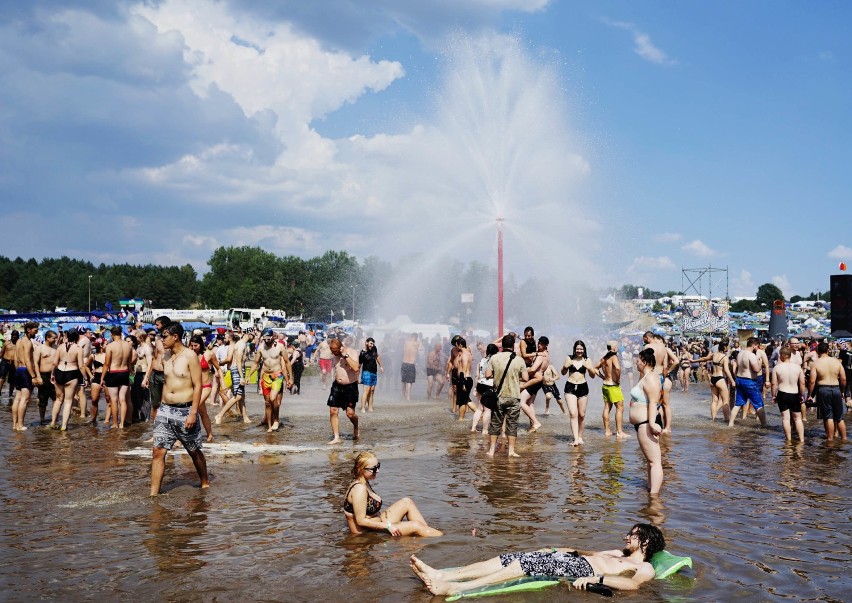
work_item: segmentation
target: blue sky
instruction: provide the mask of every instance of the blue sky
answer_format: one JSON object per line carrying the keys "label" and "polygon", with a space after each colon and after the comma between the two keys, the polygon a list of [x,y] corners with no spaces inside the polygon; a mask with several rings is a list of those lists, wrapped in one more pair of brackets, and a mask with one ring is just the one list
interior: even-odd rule
{"label": "blue sky", "polygon": [[852,188],[852,62],[852,5],[846,2],[672,2],[505,0],[267,0],[129,2],[36,0],[0,4],[0,196],[4,211],[0,254],[14,258],[72,256],[100,263],[192,264],[202,273],[212,250],[221,245],[259,245],[278,254],[312,257],[334,248],[393,261],[404,256],[441,254],[495,265],[495,218],[505,216],[507,269],[520,279],[529,274],[599,285],[641,284],[663,290],[682,288],[681,268],[728,268],[730,295],[753,295],[760,283],[775,282],[788,296],[826,289],[840,261],[852,261],[849,192]]}

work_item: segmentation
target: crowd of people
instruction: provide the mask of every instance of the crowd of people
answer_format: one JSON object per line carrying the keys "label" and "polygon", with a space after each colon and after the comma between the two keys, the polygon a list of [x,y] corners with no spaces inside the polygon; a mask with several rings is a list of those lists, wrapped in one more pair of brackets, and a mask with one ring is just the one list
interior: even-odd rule
{"label": "crowd of people", "polygon": [[[852,402],[852,353],[845,342],[800,342],[796,337],[764,345],[754,336],[746,341],[699,339],[675,341],[647,331],[640,340],[623,339],[592,343],[601,351],[591,356],[585,340],[574,340],[562,364],[551,358],[549,337],[536,335],[533,326],[490,342],[465,333],[449,338],[422,339],[417,333],[384,338],[381,353],[375,339],[360,332],[336,332],[322,339],[305,332],[291,339],[267,329],[262,331],[218,330],[177,334],[179,341],[169,346],[176,323],[163,316],[146,329],[140,324],[126,332],[122,327],[42,331],[35,321],[23,325],[22,332],[5,333],[0,351],[0,392],[8,382],[13,431],[27,430],[26,413],[32,395],[37,392],[39,421],[56,430],[66,430],[73,411],[92,425],[101,420],[116,430],[137,421],[154,421],[154,444],[158,441],[157,418],[166,404],[168,421],[188,421],[208,443],[214,439],[214,427],[231,418],[251,424],[246,403],[246,384],[255,382],[266,409],[260,425],[270,432],[279,431],[283,391],[300,394],[303,369],[312,362],[318,367],[320,386],[327,390],[331,444],[341,443],[340,410],[352,425],[353,440],[360,438],[358,411],[374,412],[377,388],[386,392],[395,386],[403,400],[410,401],[418,375],[425,376],[426,399],[447,398],[449,409],[459,421],[470,420],[470,431],[489,435],[488,456],[494,456],[502,440],[508,456],[518,456],[516,444],[521,416],[527,416],[529,433],[541,428],[535,404],[541,392],[548,415],[552,400],[568,415],[573,447],[583,445],[591,382],[600,378],[604,437],[632,438],[623,427],[632,425],[641,450],[648,462],[648,490],[659,493],[663,480],[660,437],[671,433],[673,420],[671,393],[677,387],[686,393],[690,383],[710,382],[710,418],[715,421],[720,410],[729,426],[734,426],[739,415],[754,416],[766,426],[765,404],[770,400],[778,406],[786,439],[804,441],[804,421],[816,410],[829,440],[847,438],[843,415]],[[197,403],[190,387],[180,393],[185,399],[175,405],[163,400],[176,392],[168,386],[168,360],[176,347],[199,368]],[[104,418],[99,418],[101,394],[105,399]],[[380,376],[398,369],[398,379]],[[625,391],[629,395],[625,423]]]}

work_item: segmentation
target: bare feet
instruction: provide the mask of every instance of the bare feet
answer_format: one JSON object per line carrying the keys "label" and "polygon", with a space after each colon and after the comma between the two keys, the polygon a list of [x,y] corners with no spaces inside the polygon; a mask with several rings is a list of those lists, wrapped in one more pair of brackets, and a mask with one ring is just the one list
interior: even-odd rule
{"label": "bare feet", "polygon": [[509,451],[508,453],[508,457],[520,458],[520,455],[513,451]]}
{"label": "bare feet", "polygon": [[609,437],[613,435],[614,434],[610,431],[606,431],[605,433],[605,437]]}
{"label": "bare feet", "polygon": [[622,431],[617,433],[616,436],[617,439],[629,439],[630,437],[630,435]]}
{"label": "bare feet", "polygon": [[360,437],[360,430],[358,426],[355,426],[353,432],[353,439],[354,441],[358,441]]}
{"label": "bare feet", "polygon": [[270,431],[276,431],[279,429],[280,425],[279,421],[275,421],[270,428]]}
{"label": "bare feet", "polygon": [[487,451],[487,456],[488,456],[493,458],[495,454],[495,450],[493,449],[489,449],[488,453]]}
{"label": "bare feet", "polygon": [[222,416],[218,414],[217,413],[214,417],[214,421],[216,425],[221,425],[222,420]]}
{"label": "bare feet", "polygon": [[330,445],[342,443],[339,437],[336,437],[327,443]]}
{"label": "bare feet", "polygon": [[430,592],[434,595],[442,595],[453,594],[453,590],[450,584],[442,579],[439,571],[435,570],[417,558],[413,554],[410,559],[410,566],[415,574],[419,577]]}
{"label": "bare feet", "polygon": [[244,415],[243,418],[243,422],[246,424],[250,424],[251,422],[251,420],[249,416],[248,415]]}
{"label": "bare feet", "polygon": [[214,438],[213,434],[208,434],[206,441],[211,444],[214,440]]}

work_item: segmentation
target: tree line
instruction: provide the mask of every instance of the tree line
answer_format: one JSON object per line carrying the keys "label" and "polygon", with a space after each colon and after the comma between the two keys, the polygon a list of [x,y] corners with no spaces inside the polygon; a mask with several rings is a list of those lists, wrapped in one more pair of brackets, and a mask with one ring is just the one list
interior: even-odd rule
{"label": "tree line", "polygon": [[[0,257],[0,307],[20,312],[49,311],[62,306],[76,311],[118,308],[119,298],[139,298],[151,301],[154,308],[196,308],[267,307],[309,320],[330,321],[353,317],[363,321],[393,318],[398,312],[408,313],[414,322],[442,322],[477,328],[493,329],[496,312],[496,270],[478,261],[464,263],[453,258],[435,259],[417,255],[403,257],[394,265],[372,256],[361,261],[344,251],[329,251],[308,260],[295,256],[278,256],[256,246],[216,248],[207,262],[209,270],[200,278],[192,265],[176,266],[98,264],[66,257],[38,260]],[[534,277],[519,282],[510,274],[504,284],[506,326],[512,328],[529,322],[576,327],[599,323],[600,299],[610,294],[622,299],[636,298],[639,286],[631,285],[603,290]],[[758,289],[758,301],[735,305],[731,308],[767,310],[774,299],[784,299],[776,286],[767,283]],[[663,293],[644,288],[644,298],[661,297]]]}

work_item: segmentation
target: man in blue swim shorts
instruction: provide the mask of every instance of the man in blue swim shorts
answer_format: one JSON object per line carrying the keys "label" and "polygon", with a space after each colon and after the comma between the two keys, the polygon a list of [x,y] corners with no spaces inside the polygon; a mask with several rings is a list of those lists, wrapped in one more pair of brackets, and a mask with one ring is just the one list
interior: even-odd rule
{"label": "man in blue swim shorts", "polygon": [[747,402],[751,402],[762,426],[766,427],[766,421],[764,405],[762,394],[762,383],[757,379],[763,368],[763,364],[757,353],[759,346],[759,341],[755,336],[747,340],[747,345],[739,354],[737,358],[736,389],[736,395],[735,404],[729,420],[729,427],[733,426],[739,410],[745,406]]}
{"label": "man in blue swim shorts", "polygon": [[542,549],[534,552],[504,554],[485,561],[453,569],[438,570],[426,564],[415,556],[410,557],[411,568],[433,595],[451,595],[528,576],[567,577],[576,588],[585,589],[588,584],[602,584],[612,589],[635,590],[642,584],[654,578],[655,572],[650,562],[655,553],[665,549],[665,540],[659,529],[649,524],[635,524],[625,537],[625,545],[623,549],[597,552],[582,552],[571,549]]}

